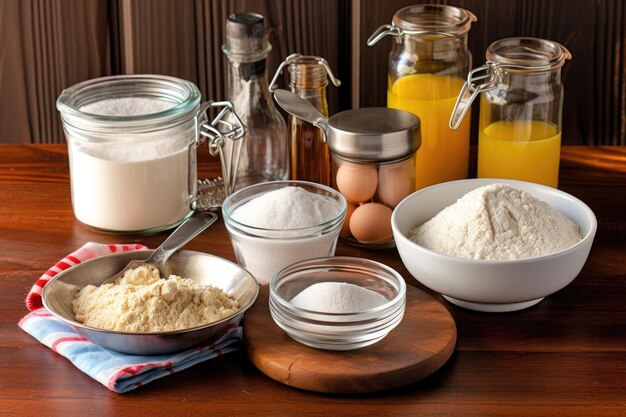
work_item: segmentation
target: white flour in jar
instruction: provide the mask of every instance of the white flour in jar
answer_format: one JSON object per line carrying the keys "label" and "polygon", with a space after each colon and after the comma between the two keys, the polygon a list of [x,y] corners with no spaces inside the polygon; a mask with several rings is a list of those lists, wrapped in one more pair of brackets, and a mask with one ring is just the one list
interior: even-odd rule
{"label": "white flour in jar", "polygon": [[121,98],[109,99],[97,101],[80,107],[80,111],[82,112],[105,116],[123,117],[144,115],[156,113],[175,107],[175,103],[162,100],[158,100],[149,98],[133,97],[123,97]]}
{"label": "white flour in jar", "polygon": [[519,259],[547,255],[561,251],[578,243],[582,238],[579,226],[573,221],[546,203],[526,193],[503,184],[493,184],[476,189],[466,194],[455,203],[439,212],[436,216],[422,225],[410,231],[409,238],[423,247],[442,254],[470,259],[493,260]]}
{"label": "white flour in jar", "polygon": [[261,237],[267,232],[253,230],[254,236],[249,233],[242,233],[230,226],[229,231],[236,256],[240,264],[250,272],[260,284],[267,284],[275,273],[287,266],[303,260],[334,255],[338,235],[341,224],[331,231],[327,230],[323,233],[319,230],[302,236],[303,232],[297,229],[315,226],[330,221],[339,215],[340,207],[336,202],[325,196],[307,191],[300,187],[286,187],[263,194],[251,200],[233,211],[231,218],[245,226],[272,230],[271,237]]}
{"label": "white flour in jar", "polygon": [[384,304],[388,301],[383,295],[375,291],[356,285],[344,282],[321,282],[312,285],[306,288],[294,297],[290,303],[297,307],[308,310],[327,313],[354,313],[369,310],[380,306]]}
{"label": "white flour in jar", "polygon": [[79,221],[96,228],[117,231],[138,231],[156,228],[175,223],[189,213],[188,170],[189,165],[187,148],[171,154],[138,161],[110,159],[115,150],[95,156],[79,149],[70,148],[71,169],[72,202],[75,215]]}
{"label": "white flour in jar", "polygon": [[[172,135],[165,131],[154,132],[140,138],[130,137],[122,132],[108,143],[85,142],[72,137],[72,132],[68,131],[73,210],[78,220],[90,226],[111,231],[141,231],[159,228],[176,223],[190,212],[190,159],[189,144],[195,140],[195,132],[191,129],[183,134]],[[172,103],[160,100],[135,98],[103,100],[84,106],[80,110],[107,115],[132,115],[147,114],[170,107]]]}

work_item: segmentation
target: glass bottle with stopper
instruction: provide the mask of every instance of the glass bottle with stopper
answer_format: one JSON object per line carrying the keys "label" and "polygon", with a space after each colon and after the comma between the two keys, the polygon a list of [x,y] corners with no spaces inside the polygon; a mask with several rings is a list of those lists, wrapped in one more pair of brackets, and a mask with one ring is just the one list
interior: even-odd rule
{"label": "glass bottle with stopper", "polygon": [[[324,132],[303,119],[290,115],[288,124],[290,137],[290,178],[296,180],[306,180],[331,186],[331,160],[329,148],[324,139]],[[304,56],[300,54],[292,54],[279,66],[270,84],[270,90],[274,90],[279,76],[286,66],[290,75],[290,87],[291,91],[309,102],[325,117],[329,116],[326,92],[329,78],[336,87],[340,86],[341,82],[335,77],[326,60],[316,56]]]}
{"label": "glass bottle with stopper", "polygon": [[228,76],[227,95],[246,127],[246,135],[244,145],[240,156],[236,187],[238,189],[255,183],[286,179],[288,175],[288,136],[285,121],[274,105],[269,90],[266,69],[266,60],[272,45],[268,42],[263,16],[255,13],[235,13],[228,18],[226,25],[226,40],[222,49],[228,60]]}

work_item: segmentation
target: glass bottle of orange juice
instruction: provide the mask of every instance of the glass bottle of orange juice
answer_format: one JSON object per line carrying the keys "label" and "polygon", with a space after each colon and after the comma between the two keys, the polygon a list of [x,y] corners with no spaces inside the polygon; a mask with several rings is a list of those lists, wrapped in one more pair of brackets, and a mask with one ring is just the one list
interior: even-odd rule
{"label": "glass bottle of orange juice", "polygon": [[368,40],[368,45],[372,46],[385,36],[390,35],[395,37],[389,59],[388,94],[388,107],[410,111],[420,117],[422,129],[422,144],[416,155],[416,189],[451,180],[467,178],[469,149],[470,125],[469,117],[465,118],[458,129],[454,131],[449,128],[448,121],[456,100],[471,66],[471,55],[467,47],[467,37],[472,23],[477,18],[468,10],[446,5],[414,5],[399,10],[394,14],[391,25],[382,25]]}
{"label": "glass bottle of orange juice", "polygon": [[[561,66],[572,57],[567,49],[557,42],[536,38],[515,37],[498,40],[489,46],[486,53],[487,64],[472,71],[469,78],[477,81],[464,89],[482,92],[480,109],[478,159],[478,177],[518,179],[557,187],[560,156],[563,86],[561,82]],[[463,108],[471,103],[463,103]]]}

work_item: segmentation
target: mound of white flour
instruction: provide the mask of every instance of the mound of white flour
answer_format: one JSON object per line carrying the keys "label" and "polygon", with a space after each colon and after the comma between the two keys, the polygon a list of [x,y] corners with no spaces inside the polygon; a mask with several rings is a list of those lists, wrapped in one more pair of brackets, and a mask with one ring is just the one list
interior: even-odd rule
{"label": "mound of white flour", "polygon": [[446,208],[424,224],[410,231],[409,238],[423,247],[442,254],[471,259],[490,260],[505,260],[526,258],[551,254],[571,247],[582,239],[580,229],[577,224],[545,202],[539,200],[524,192],[502,184],[495,184],[481,187],[466,194],[454,204]]}

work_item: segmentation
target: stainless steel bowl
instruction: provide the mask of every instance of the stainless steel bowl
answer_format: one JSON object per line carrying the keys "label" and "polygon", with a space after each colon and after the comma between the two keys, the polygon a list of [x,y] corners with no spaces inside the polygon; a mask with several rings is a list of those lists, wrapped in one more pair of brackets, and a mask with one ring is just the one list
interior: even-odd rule
{"label": "stainless steel bowl", "polygon": [[105,348],[129,354],[144,355],[163,354],[184,350],[216,336],[227,328],[230,323],[238,318],[255,302],[259,288],[253,276],[235,263],[213,255],[199,252],[183,250],[176,253],[167,262],[166,273],[179,275],[205,285],[209,284],[219,288],[239,302],[239,310],[234,314],[216,322],[201,326],[182,330],[148,333],[136,333],[105,330],[83,325],[75,320],[72,304],[76,292],[87,285],[99,285],[124,267],[133,259],[147,259],[153,251],[145,250],[106,255],[80,264],[60,273],[48,282],[42,293],[43,304],[54,316],[71,326],[81,335],[92,342]]}

